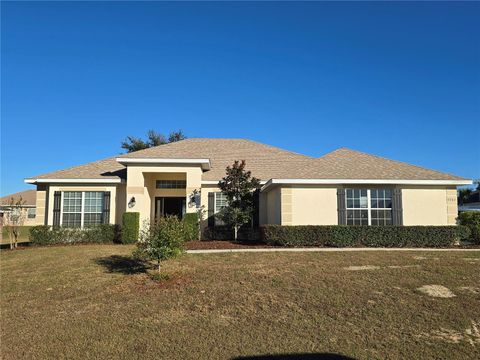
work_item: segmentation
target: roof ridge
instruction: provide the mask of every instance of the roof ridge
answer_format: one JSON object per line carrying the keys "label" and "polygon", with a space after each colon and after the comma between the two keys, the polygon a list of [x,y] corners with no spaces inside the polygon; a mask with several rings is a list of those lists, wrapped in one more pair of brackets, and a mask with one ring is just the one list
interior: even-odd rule
{"label": "roof ridge", "polygon": [[284,149],[276,146],[263,143],[254,140],[248,139],[239,139],[241,140],[254,143],[257,144],[273,149],[278,150],[296,155],[297,155],[311,159],[316,159],[310,156],[289,150]]}

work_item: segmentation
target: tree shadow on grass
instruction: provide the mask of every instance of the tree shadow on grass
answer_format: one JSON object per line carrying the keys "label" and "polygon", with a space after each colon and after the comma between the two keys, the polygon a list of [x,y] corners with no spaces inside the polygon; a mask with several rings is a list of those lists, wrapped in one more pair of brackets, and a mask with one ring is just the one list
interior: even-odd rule
{"label": "tree shadow on grass", "polygon": [[120,273],[126,275],[130,275],[143,273],[147,273],[150,267],[149,264],[139,259],[136,259],[130,256],[111,255],[111,256],[98,258],[94,259],[95,263],[104,267],[106,272],[113,273]]}
{"label": "tree shadow on grass", "polygon": [[330,353],[294,353],[292,354],[263,355],[244,356],[236,357],[232,358],[232,360],[356,360],[350,357],[338,354]]}

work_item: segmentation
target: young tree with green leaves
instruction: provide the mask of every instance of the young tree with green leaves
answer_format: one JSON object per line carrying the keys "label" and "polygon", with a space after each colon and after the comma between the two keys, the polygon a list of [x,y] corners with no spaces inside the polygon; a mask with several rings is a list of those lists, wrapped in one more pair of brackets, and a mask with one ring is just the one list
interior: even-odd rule
{"label": "young tree with green leaves", "polygon": [[149,130],[147,134],[147,139],[145,140],[133,136],[129,136],[121,143],[121,147],[126,150],[128,153],[152,147],[174,142],[187,139],[182,130],[174,131],[169,134],[168,139],[163,135],[153,130]]}
{"label": "young tree with green leaves", "polygon": [[4,225],[8,231],[10,244],[10,249],[17,248],[18,244],[18,240],[20,233],[20,227],[24,225],[25,217],[25,213],[23,210],[23,206],[25,205],[26,201],[23,200],[21,196],[16,200],[12,197],[10,200],[8,207],[8,211],[4,216]]}
{"label": "young tree with green leaves", "polygon": [[237,242],[238,234],[238,229],[243,225],[251,221],[254,210],[254,192],[260,188],[260,183],[259,179],[252,177],[251,172],[245,169],[246,165],[245,160],[240,161],[236,160],[233,165],[226,168],[226,176],[221,179],[218,185],[222,192],[226,195],[228,206],[221,211],[220,216],[223,221],[234,229],[234,238]]}
{"label": "young tree with green leaves", "polygon": [[143,229],[133,255],[153,261],[157,263],[158,272],[160,275],[161,269],[161,261],[176,257],[183,252],[183,244],[186,238],[184,223],[175,216],[168,216],[159,218],[153,225],[148,225]]}

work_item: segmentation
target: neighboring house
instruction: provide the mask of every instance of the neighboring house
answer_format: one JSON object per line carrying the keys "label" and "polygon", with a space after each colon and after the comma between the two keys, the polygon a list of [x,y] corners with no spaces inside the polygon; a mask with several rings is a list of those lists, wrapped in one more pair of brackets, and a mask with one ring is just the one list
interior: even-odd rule
{"label": "neighboring house", "polygon": [[4,221],[3,220],[12,214],[11,202],[12,197],[16,203],[21,197],[22,203],[21,210],[24,221],[23,225],[28,226],[37,225],[36,214],[36,190],[27,190],[9,195],[0,198],[0,215],[2,218],[2,226]]}
{"label": "neighboring house", "polygon": [[480,190],[475,190],[469,195],[467,199],[463,200],[459,205],[459,211],[480,211]]}
{"label": "neighboring house", "polygon": [[165,214],[183,215],[197,211],[198,206],[204,206],[209,218],[202,222],[202,226],[214,226],[214,214],[227,204],[217,185],[225,173],[225,168],[236,160],[246,160],[248,170],[262,182],[254,224],[305,225],[355,224],[370,225],[454,225],[457,214],[457,186],[473,183],[467,179],[343,148],[333,151],[318,159],[248,140],[191,138],[181,141],[134,152],[26,179],[26,183],[37,185],[37,224],[43,224],[79,227],[101,223],[121,223],[123,212],[139,212],[141,223]]}

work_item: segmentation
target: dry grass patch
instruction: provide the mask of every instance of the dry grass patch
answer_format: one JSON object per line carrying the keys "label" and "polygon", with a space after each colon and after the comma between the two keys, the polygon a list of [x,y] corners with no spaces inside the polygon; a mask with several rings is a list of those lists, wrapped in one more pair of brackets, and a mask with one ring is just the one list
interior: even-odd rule
{"label": "dry grass patch", "polygon": [[440,285],[425,285],[417,289],[419,291],[428,295],[432,297],[443,298],[451,298],[456,296],[452,291],[444,286]]}
{"label": "dry grass patch", "polygon": [[[235,357],[268,354],[334,353],[346,355],[357,359],[386,358],[392,359],[419,358],[480,359],[480,346],[476,340],[480,310],[480,294],[465,289],[478,287],[478,260],[464,261],[465,254],[449,252],[436,254],[439,260],[423,259],[420,267],[412,267],[412,252],[274,253],[248,253],[187,255],[176,260],[166,262],[164,268],[169,277],[167,281],[157,282],[152,280],[146,269],[129,258],[132,246],[93,245],[28,249],[1,253],[1,359],[42,358],[96,359],[112,358],[173,359],[230,359]],[[455,291],[456,298],[436,298],[424,295],[416,290],[426,284],[439,284]],[[371,271],[344,271],[352,265],[379,267]],[[455,341],[446,341],[439,331],[461,334]],[[480,259],[480,252],[469,253],[469,259]],[[417,256],[430,257],[427,252],[418,252]]]}

